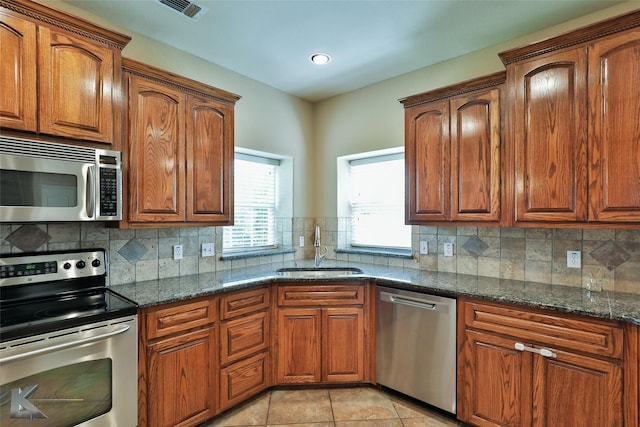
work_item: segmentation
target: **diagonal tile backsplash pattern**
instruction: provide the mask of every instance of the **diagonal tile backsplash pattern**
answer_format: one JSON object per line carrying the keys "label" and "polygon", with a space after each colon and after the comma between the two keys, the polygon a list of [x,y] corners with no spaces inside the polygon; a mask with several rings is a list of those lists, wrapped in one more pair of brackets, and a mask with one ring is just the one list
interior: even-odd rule
{"label": "diagonal tile backsplash pattern", "polygon": [[[574,286],[581,286],[590,277],[598,277],[604,289],[640,294],[640,230],[586,229],[534,229],[479,227],[443,227],[413,226],[412,257],[334,253],[335,248],[344,248],[349,240],[349,218],[327,218],[279,218],[277,222],[277,239],[279,246],[290,247],[304,235],[306,242],[312,242],[315,224],[321,225],[321,242],[329,248],[328,258],[342,262],[361,262],[428,270]],[[109,249],[110,261],[109,278],[111,285],[217,271],[258,265],[313,258],[313,244],[308,244],[292,253],[226,260],[218,258],[222,251],[223,227],[199,227],[159,229],[125,229],[109,228],[103,223],[53,223],[49,224],[0,224],[0,253],[103,247]],[[572,269],[566,267],[566,253],[569,249],[582,251],[582,269]],[[200,248],[203,243],[214,243],[216,256],[205,258],[200,257]],[[172,247],[175,243],[183,245],[183,259],[174,261]],[[454,257],[445,257],[443,251],[444,242],[453,243]],[[429,250],[429,255],[419,255],[419,241],[427,241]]]}
{"label": "diagonal tile backsplash pattern", "polygon": [[609,270],[613,270],[630,259],[631,255],[620,246],[611,240],[609,240],[590,253],[591,257],[607,268]]}

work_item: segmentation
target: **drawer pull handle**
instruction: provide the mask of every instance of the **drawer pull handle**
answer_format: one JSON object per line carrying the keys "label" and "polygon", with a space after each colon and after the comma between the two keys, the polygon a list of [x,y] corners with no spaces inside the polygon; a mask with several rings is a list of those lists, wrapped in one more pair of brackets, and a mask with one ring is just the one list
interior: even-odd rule
{"label": "drawer pull handle", "polygon": [[544,357],[553,358],[557,358],[557,354],[556,354],[550,350],[545,348],[539,349],[531,347],[526,346],[522,343],[515,343],[515,345],[514,346],[516,350],[521,351],[528,351],[530,352],[539,354]]}

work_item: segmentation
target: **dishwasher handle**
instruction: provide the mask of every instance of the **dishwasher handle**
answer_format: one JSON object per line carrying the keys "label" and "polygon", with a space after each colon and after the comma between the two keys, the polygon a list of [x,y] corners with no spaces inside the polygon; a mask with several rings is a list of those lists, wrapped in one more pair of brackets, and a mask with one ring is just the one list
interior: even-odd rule
{"label": "dishwasher handle", "polygon": [[422,299],[407,297],[400,295],[395,295],[390,293],[384,292],[380,292],[380,300],[386,302],[414,307],[427,310],[431,310],[433,311],[438,309],[438,305],[436,302],[430,301],[426,299]]}

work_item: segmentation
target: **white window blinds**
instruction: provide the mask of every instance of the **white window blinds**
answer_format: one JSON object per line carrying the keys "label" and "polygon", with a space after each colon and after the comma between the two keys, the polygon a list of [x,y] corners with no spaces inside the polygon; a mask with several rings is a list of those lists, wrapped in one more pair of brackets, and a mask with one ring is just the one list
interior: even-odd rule
{"label": "white window blinds", "polygon": [[276,169],[279,164],[279,160],[236,153],[234,164],[234,226],[224,228],[223,249],[228,250],[269,248],[275,246],[276,180]]}
{"label": "white window blinds", "polygon": [[390,155],[350,160],[350,176],[351,194],[350,198],[351,212],[351,246],[360,246],[398,248],[411,248],[411,227],[404,224],[404,164],[403,153]]}

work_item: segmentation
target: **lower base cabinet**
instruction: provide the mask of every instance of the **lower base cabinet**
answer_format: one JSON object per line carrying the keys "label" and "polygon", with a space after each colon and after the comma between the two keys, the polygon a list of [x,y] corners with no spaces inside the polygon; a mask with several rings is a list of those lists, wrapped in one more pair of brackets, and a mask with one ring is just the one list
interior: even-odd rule
{"label": "lower base cabinet", "polygon": [[216,398],[218,378],[218,365],[216,356],[218,345],[217,309],[218,303],[217,297],[164,305],[141,310],[139,314],[139,361],[138,365],[139,403],[138,427],[179,427],[194,426],[216,415]]}
{"label": "lower base cabinet", "polygon": [[330,383],[361,382],[369,381],[371,377],[367,373],[367,363],[370,354],[365,342],[371,328],[367,326],[369,317],[365,296],[369,287],[365,285],[341,284],[329,285],[282,285],[278,287],[277,346],[277,367],[276,384]]}
{"label": "lower base cabinet", "polygon": [[[227,293],[217,297],[192,300],[143,309],[139,316],[139,427],[195,426],[275,385],[306,384],[375,383],[375,347],[372,320],[375,311],[372,285],[348,283],[332,284],[285,284]],[[640,393],[640,328],[631,324],[467,298],[458,298],[458,419],[475,427],[564,427],[569,426],[640,427],[639,397]],[[277,301],[270,302],[270,291],[277,295]],[[277,331],[269,333],[273,323]]]}
{"label": "lower base cabinet", "polygon": [[[458,419],[476,426],[548,427],[565,426],[594,426],[605,427],[638,426],[628,415],[637,412],[637,380],[625,374],[625,366],[631,365],[624,359],[632,355],[625,339],[632,340],[632,336],[625,336],[624,326],[619,322],[560,315],[555,313],[467,300],[459,300]],[[637,354],[632,360],[637,364]]]}

